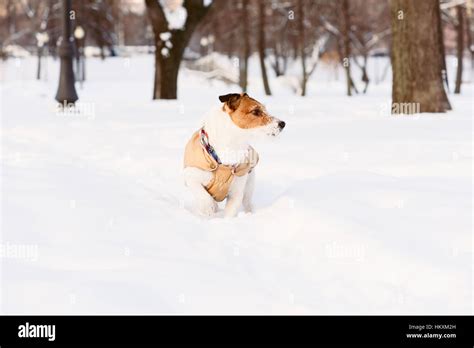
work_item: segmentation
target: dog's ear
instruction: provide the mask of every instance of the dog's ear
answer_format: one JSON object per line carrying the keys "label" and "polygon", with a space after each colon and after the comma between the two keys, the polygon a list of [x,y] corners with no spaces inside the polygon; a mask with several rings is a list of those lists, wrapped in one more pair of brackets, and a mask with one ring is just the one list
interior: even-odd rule
{"label": "dog's ear", "polygon": [[240,94],[234,93],[230,93],[232,94],[228,94],[219,96],[219,100],[224,103],[225,102],[226,102],[240,98]]}
{"label": "dog's ear", "polygon": [[241,95],[236,93],[230,93],[232,94],[223,95],[219,96],[219,100],[223,103],[226,103],[231,110],[236,110],[238,107],[240,103]]}

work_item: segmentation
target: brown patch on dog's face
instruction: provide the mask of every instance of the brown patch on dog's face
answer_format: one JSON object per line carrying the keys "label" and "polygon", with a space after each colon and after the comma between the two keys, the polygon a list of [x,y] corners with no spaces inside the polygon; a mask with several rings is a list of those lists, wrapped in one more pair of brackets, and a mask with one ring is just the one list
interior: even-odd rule
{"label": "brown patch on dog's face", "polygon": [[262,127],[267,125],[274,121],[274,118],[268,114],[264,105],[249,96],[245,93],[241,94],[230,94],[219,97],[220,101],[224,103],[223,109],[230,117],[234,124],[243,129],[248,129]]}

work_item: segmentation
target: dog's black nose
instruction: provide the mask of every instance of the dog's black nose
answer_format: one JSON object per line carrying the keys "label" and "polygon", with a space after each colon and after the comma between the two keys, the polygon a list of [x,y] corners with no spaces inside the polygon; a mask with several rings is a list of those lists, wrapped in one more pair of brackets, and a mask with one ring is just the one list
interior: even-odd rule
{"label": "dog's black nose", "polygon": [[279,121],[278,125],[281,130],[285,127],[286,123],[283,121]]}

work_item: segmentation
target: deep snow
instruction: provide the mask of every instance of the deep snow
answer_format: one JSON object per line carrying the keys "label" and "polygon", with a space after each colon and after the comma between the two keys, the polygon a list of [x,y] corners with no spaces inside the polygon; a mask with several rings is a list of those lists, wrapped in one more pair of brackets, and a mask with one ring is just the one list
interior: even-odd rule
{"label": "deep snow", "polygon": [[[47,81],[35,81],[35,60],[31,58],[0,63],[2,219],[1,246],[1,313],[16,313],[190,313],[413,314],[455,314],[472,313],[472,84],[465,83],[462,96],[449,95],[455,111],[446,114],[391,117],[388,113],[390,82],[370,86],[368,96],[345,97],[343,81],[335,81],[332,71],[321,65],[312,77],[307,98],[292,95],[284,81],[271,80],[274,97],[263,97],[257,67],[251,77],[250,94],[265,102],[268,109],[288,124],[280,138],[254,145],[260,153],[255,198],[256,213],[231,219],[201,219],[191,213],[192,197],[183,184],[181,174],[183,148],[205,112],[218,103],[217,96],[238,88],[205,80],[201,74],[183,69],[180,75],[179,101],[151,101],[153,65],[152,56],[136,56],[128,58],[88,59],[86,84],[77,90],[87,114],[68,116],[56,114],[53,100],[56,90],[58,62],[47,61]],[[30,252],[20,257],[15,254],[28,245]]]}

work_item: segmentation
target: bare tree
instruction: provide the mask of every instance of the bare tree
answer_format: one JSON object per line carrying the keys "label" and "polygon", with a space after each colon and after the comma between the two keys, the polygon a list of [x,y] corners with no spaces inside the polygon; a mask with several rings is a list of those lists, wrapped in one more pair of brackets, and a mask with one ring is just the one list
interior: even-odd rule
{"label": "bare tree", "polygon": [[456,26],[456,31],[457,35],[456,39],[457,61],[457,67],[455,87],[454,94],[460,94],[462,81],[463,65],[464,41],[464,7],[461,5],[457,5],[456,8],[457,21]]}
{"label": "bare tree", "polygon": [[349,34],[350,30],[349,9],[349,4],[348,0],[342,0],[341,7],[342,16],[341,18],[342,22],[341,29],[343,44],[342,43],[343,64],[346,73],[346,77],[347,95],[351,96],[352,92],[352,88],[355,88],[351,75],[351,67],[350,60],[351,56],[350,45],[350,39]]}
{"label": "bare tree", "polygon": [[250,52],[250,48],[249,29],[248,25],[249,7],[249,0],[242,0],[241,4],[242,8],[241,11],[241,15],[242,41],[243,39],[242,45],[241,56],[239,60],[239,83],[241,88],[243,92],[247,92],[248,82],[248,63]]}
{"label": "bare tree", "polygon": [[289,28],[288,11],[284,6],[277,6],[280,5],[276,2],[272,2],[271,31],[271,35],[268,41],[273,54],[273,59],[270,64],[276,76],[281,76],[285,74],[288,64],[288,57],[289,53],[288,46],[288,30]]}
{"label": "bare tree", "polygon": [[391,52],[393,76],[392,88],[392,113],[400,113],[404,111],[400,108],[394,108],[393,106],[408,103],[418,105],[413,110],[421,112],[444,112],[451,109],[443,84],[442,77],[443,58],[441,53],[440,44],[441,27],[439,1],[433,0],[414,1],[410,0],[391,0],[392,48]]}
{"label": "bare tree", "polygon": [[258,4],[259,25],[258,28],[258,46],[259,60],[261,69],[262,79],[264,87],[265,93],[267,95],[271,95],[271,92],[267,74],[265,63],[265,4],[264,0],[257,0]]}
{"label": "bare tree", "polygon": [[[181,26],[174,23],[170,23],[165,13],[173,12],[173,8],[163,8],[163,5],[157,0],[145,0],[148,16],[152,26],[154,34],[155,52],[155,77],[153,95],[153,99],[177,99],[177,84],[179,68],[183,57],[184,51],[194,31],[199,23],[207,13],[212,4],[206,6],[203,0],[184,0],[183,7],[175,8],[174,11],[186,11],[186,18],[184,22]],[[170,1],[171,5],[178,3],[179,6],[180,1]]]}
{"label": "bare tree", "polygon": [[304,20],[305,22],[304,9],[303,0],[297,0],[297,22],[299,38],[299,43],[298,48],[299,54],[301,61],[302,74],[301,89],[301,96],[306,96],[306,84],[307,80],[306,78],[307,74],[306,63],[306,57],[305,46],[306,44],[305,35]]}
{"label": "bare tree", "polygon": [[353,16],[351,16],[351,30],[349,34],[353,50],[352,60],[361,72],[361,79],[364,84],[363,91],[364,95],[367,91],[370,80],[369,75],[367,70],[368,60],[371,53],[376,47],[380,46],[383,40],[390,36],[391,33],[389,19],[388,2],[377,0],[352,0],[351,5]]}
{"label": "bare tree", "polygon": [[472,16],[472,9],[470,9],[471,15],[467,15],[466,18],[466,26],[465,24],[466,31],[466,35],[467,47],[470,53],[471,59],[471,69],[474,69],[474,35],[472,34],[474,27],[474,16]]}
{"label": "bare tree", "polygon": [[[328,13],[328,17],[332,17],[332,21],[322,14],[318,15],[323,28],[335,38],[337,51],[341,65],[343,66],[346,76],[346,92],[348,96],[352,96],[352,91],[359,93],[353,81],[351,74],[351,41],[354,40],[354,36],[351,31],[350,18],[349,4],[348,0],[339,0],[339,1],[328,4],[328,8],[333,14]],[[334,16],[334,12],[338,14],[337,16]]]}

